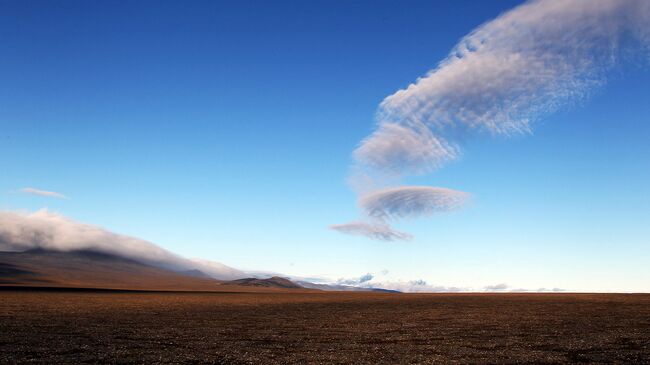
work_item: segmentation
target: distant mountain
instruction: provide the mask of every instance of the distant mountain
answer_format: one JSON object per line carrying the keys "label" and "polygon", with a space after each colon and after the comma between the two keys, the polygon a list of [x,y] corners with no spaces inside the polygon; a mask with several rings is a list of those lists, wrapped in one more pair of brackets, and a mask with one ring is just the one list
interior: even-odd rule
{"label": "distant mountain", "polygon": [[302,286],[295,283],[285,278],[277,276],[272,277],[267,279],[251,278],[247,278],[229,281],[225,283],[236,285],[245,286],[262,287],[270,287],[292,289],[303,288]]}
{"label": "distant mountain", "polygon": [[318,284],[305,281],[294,281],[278,276],[267,278],[252,277],[227,281],[214,279],[199,269],[175,271],[115,255],[88,250],[65,252],[37,249],[21,252],[0,252],[0,286],[56,287],[67,288],[87,288],[133,290],[223,291],[242,291],[247,292],[258,291],[301,290],[384,292],[397,292],[397,291],[375,288],[362,288],[344,285]]}
{"label": "distant mountain", "polygon": [[185,275],[200,278],[211,278],[210,276],[201,271],[196,269],[191,269],[193,270],[189,270],[179,271],[179,273]]}
{"label": "distant mountain", "polygon": [[19,286],[118,289],[139,290],[230,291],[244,291],[301,288],[287,279],[280,278],[260,279],[242,279],[241,284],[237,281],[222,281],[211,278],[199,270],[179,272],[156,267],[133,260],[113,255],[91,251],[60,252],[38,249],[22,252],[0,252],[0,286]]}
{"label": "distant mountain", "polygon": [[0,285],[22,286],[74,287],[149,290],[212,290],[219,286],[219,281],[208,278],[201,278],[154,267],[132,260],[112,255],[90,251],[63,252],[47,251],[40,249],[22,252],[0,252]]}

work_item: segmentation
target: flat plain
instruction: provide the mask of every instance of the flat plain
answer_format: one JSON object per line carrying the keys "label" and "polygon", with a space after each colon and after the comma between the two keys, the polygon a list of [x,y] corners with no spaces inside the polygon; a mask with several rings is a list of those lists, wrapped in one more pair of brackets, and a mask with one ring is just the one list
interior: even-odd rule
{"label": "flat plain", "polygon": [[406,294],[337,292],[282,292],[248,293],[85,291],[15,291],[6,289],[0,292],[0,363],[111,363],[328,364],[528,363],[650,363],[650,295],[642,294]]}

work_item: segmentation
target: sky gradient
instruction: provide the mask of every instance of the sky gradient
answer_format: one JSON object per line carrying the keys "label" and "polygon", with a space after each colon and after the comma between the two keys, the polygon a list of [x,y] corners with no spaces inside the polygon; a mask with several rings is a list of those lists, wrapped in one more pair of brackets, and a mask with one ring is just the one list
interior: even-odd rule
{"label": "sky gradient", "polygon": [[0,65],[0,211],[35,211],[45,207],[73,219],[150,241],[180,255],[214,260],[239,269],[275,272],[302,277],[357,278],[370,273],[383,282],[407,283],[422,280],[433,286],[479,289],[504,283],[512,289],[560,288],[575,291],[650,291],[650,143],[650,73],[642,61],[608,72],[606,85],[536,121],[532,131],[511,137],[466,135],[461,138],[462,155],[431,174],[407,176],[408,185],[448,187],[472,194],[469,204],[452,212],[393,223],[414,237],[411,241],[386,242],[337,233],[328,226],[361,219],[355,191],[349,184],[354,150],[376,129],[376,111],[383,99],[426,75],[473,29],[521,3],[517,1],[389,2],[155,2],[0,2],[0,38],[5,49]]}

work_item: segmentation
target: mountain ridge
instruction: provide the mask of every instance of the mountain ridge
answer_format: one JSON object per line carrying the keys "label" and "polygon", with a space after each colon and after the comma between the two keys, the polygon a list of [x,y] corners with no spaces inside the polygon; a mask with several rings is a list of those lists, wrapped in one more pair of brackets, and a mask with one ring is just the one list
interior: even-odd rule
{"label": "mountain ridge", "polygon": [[119,256],[91,250],[63,251],[44,250],[40,248],[21,252],[11,251],[0,251],[0,286],[17,286],[114,289],[119,290],[163,290],[216,291],[233,290],[237,291],[298,289],[302,287],[284,278],[272,278],[268,279],[248,278],[231,281],[214,279],[199,270],[175,271]]}

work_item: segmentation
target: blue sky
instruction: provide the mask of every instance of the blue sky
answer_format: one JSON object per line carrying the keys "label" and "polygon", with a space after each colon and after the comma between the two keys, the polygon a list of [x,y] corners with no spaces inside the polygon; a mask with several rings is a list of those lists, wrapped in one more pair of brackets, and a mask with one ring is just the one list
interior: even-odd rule
{"label": "blue sky", "polygon": [[[459,211],[395,223],[416,238],[407,242],[381,242],[331,231],[329,225],[358,219],[357,196],[347,183],[354,149],[375,129],[375,114],[381,101],[437,66],[465,34],[521,3],[516,1],[390,2],[84,2],[0,2],[0,39],[5,49],[0,64],[0,210],[35,210],[46,207],[74,219],[145,239],[185,256],[206,258],[244,269],[274,271],[296,276],[346,278],[387,270],[385,281],[424,280],[433,285],[479,288],[504,282],[513,288],[561,287],[570,290],[650,291],[650,176],[649,71],[642,65],[621,68],[607,77],[607,85],[593,89],[593,95],[540,118],[531,133],[512,137],[473,135],[462,140],[462,157],[431,173],[407,178],[408,184],[442,186],[472,192],[472,201]],[[59,192],[70,199],[58,199],[19,193],[25,186]]]}

